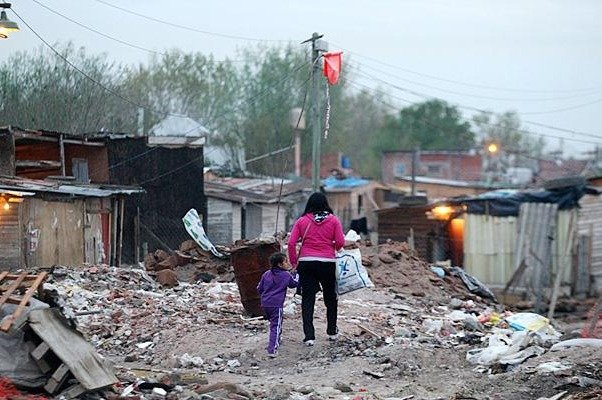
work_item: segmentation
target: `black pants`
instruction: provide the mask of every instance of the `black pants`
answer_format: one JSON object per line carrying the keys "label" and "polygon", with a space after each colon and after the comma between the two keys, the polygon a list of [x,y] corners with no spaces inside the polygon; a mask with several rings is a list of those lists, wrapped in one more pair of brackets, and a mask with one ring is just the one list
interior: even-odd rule
{"label": "black pants", "polygon": [[335,262],[308,261],[299,261],[298,270],[302,292],[302,316],[304,333],[305,337],[304,341],[315,340],[315,331],[313,321],[316,294],[321,285],[323,292],[323,297],[327,312],[327,334],[332,335],[337,334],[337,304],[338,306],[336,291]]}

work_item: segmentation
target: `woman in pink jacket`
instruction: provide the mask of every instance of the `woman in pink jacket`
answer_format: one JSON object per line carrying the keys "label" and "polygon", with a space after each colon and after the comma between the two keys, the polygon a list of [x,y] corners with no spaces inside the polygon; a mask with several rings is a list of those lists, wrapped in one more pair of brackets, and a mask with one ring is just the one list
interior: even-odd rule
{"label": "woman in pink jacket", "polygon": [[[303,214],[294,224],[288,243],[288,254],[291,265],[297,266],[302,296],[302,315],[304,334],[304,343],[309,346],[313,346],[315,342],[315,334],[313,319],[316,293],[322,286],[324,302],[327,310],[327,334],[330,340],[336,340],[338,335],[337,322],[337,303],[335,270],[336,266],[335,252],[343,247],[345,243],[342,227],[339,220],[333,213],[324,194],[317,192],[312,194],[308,200]],[[301,246],[297,255],[297,243],[300,239]]]}

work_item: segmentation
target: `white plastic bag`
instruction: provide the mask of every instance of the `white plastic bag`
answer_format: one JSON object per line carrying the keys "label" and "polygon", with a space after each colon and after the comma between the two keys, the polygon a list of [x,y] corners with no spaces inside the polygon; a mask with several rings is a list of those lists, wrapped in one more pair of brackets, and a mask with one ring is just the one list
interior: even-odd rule
{"label": "white plastic bag", "polygon": [[189,234],[194,240],[202,249],[210,252],[217,257],[222,258],[226,257],[218,251],[211,242],[207,236],[204,230],[200,217],[195,209],[190,209],[182,219],[186,230]]}
{"label": "white plastic bag", "polygon": [[369,277],[365,268],[361,262],[361,253],[359,249],[352,249],[348,250],[344,249],[336,254],[336,267],[337,293],[340,295],[356,290],[368,287],[374,287],[374,286]]}

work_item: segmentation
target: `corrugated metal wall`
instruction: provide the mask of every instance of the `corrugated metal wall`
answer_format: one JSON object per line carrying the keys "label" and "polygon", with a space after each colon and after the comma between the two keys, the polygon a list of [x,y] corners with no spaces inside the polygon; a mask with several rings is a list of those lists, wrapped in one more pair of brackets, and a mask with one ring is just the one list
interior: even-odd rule
{"label": "corrugated metal wall", "polygon": [[21,250],[22,244],[20,224],[20,210],[21,208],[19,203],[10,203],[9,210],[0,209],[0,271],[17,269],[21,267]]}
{"label": "corrugated metal wall", "polygon": [[590,248],[591,252],[590,256],[591,260],[591,274],[594,278],[595,287],[598,292],[602,292],[602,199],[600,196],[586,195],[580,200],[579,221],[578,227],[579,231],[579,235],[583,235],[591,238]]}
{"label": "corrugated metal wall", "polygon": [[503,285],[512,277],[515,247],[517,217],[494,217],[485,215],[465,214],[464,243],[464,266],[467,272],[477,277],[486,284]]}
{"label": "corrugated metal wall", "polygon": [[[238,222],[240,219],[240,206],[236,203],[209,197],[208,196],[207,203],[208,214],[207,219],[207,235],[214,244],[230,244],[233,239],[233,210],[234,206],[238,206]],[[238,226],[238,235],[240,235],[240,221]]]}
{"label": "corrugated metal wall", "polygon": [[[517,217],[497,217],[467,214],[464,235],[464,266],[467,272],[475,276],[487,284],[494,286],[505,286],[512,276],[517,266],[517,241],[519,229]],[[561,263],[571,263],[572,257],[572,246],[567,246],[567,241],[571,227],[571,214],[573,214],[573,224],[572,229],[576,229],[576,210],[558,212],[554,232],[554,241],[552,245],[552,267],[554,272]],[[536,230],[545,228],[546,224],[541,223],[544,214],[543,209],[538,212],[532,212],[531,217],[525,219],[526,226],[534,228],[527,231],[530,238],[539,235]],[[571,276],[571,268],[567,268],[562,282],[570,282]]]}

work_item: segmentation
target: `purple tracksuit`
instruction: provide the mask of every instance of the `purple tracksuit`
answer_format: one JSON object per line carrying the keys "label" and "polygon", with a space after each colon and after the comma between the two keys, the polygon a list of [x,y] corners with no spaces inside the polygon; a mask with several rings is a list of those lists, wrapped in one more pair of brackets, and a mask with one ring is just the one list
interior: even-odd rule
{"label": "purple tracksuit", "polygon": [[270,330],[269,341],[267,350],[269,354],[276,354],[279,345],[281,335],[283,312],[283,307],[286,294],[287,288],[293,288],[298,286],[298,276],[293,276],[288,271],[278,268],[273,268],[263,274],[257,288],[261,301],[261,305],[270,323]]}

